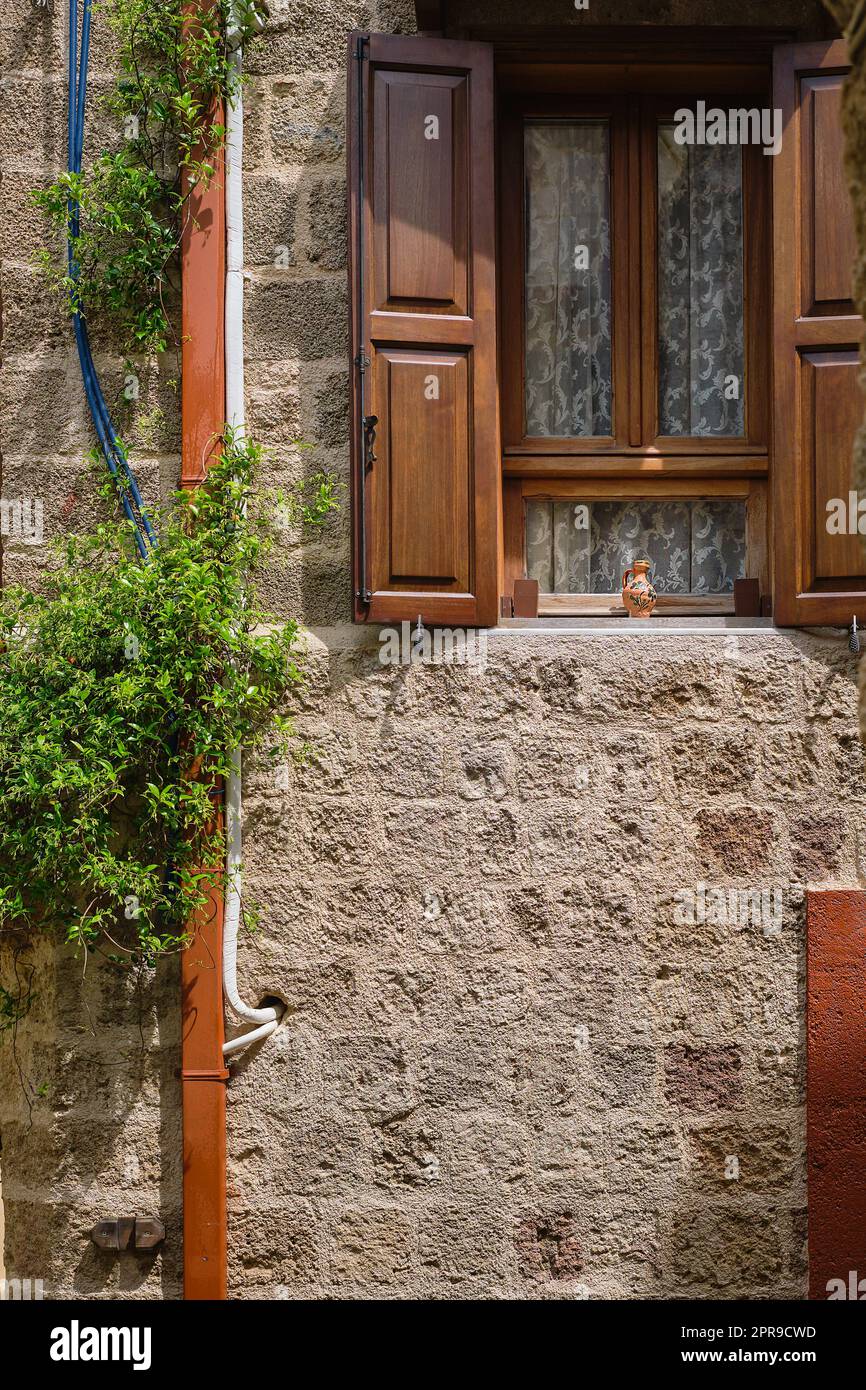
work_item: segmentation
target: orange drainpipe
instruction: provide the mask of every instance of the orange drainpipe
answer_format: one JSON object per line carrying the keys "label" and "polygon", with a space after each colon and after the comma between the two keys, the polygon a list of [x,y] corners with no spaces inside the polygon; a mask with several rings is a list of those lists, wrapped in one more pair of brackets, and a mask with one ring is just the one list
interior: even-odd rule
{"label": "orange drainpipe", "polygon": [[[182,1054],[184,1299],[189,1300],[224,1300],[227,1295],[226,1190],[226,1070],[222,1050],[224,1038],[222,978],[223,894],[219,886],[210,892],[208,905],[190,922],[191,944],[182,954]],[[226,234],[224,176],[220,160],[208,190],[191,198],[190,215],[182,243],[182,487],[193,488],[202,480],[220,440],[225,418],[225,376],[224,325]],[[198,0],[201,9],[209,0]]]}

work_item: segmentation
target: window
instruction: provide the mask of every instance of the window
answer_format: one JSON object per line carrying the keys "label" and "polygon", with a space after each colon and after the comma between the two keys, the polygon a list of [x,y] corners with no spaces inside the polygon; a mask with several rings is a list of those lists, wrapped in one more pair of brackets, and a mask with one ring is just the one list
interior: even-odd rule
{"label": "window", "polygon": [[[551,502],[506,489],[506,504],[517,508],[508,531],[524,540],[511,559],[512,569],[540,582],[540,612],[624,612],[619,596],[623,572],[636,559],[649,559],[662,612],[733,612],[734,580],[752,576],[766,583],[763,491],[744,481],[766,476],[768,461],[766,418],[767,323],[758,323],[769,274],[770,223],[753,215],[767,207],[768,162],[757,149],[735,145],[689,145],[678,142],[675,110],[691,103],[688,94],[666,103],[637,89],[612,97],[514,95],[504,102],[500,207],[503,252],[501,334],[505,478],[556,479],[559,495]],[[699,502],[687,488],[677,496],[660,495],[657,483],[675,473],[701,482]],[[625,496],[605,501],[586,486],[616,470]],[[744,480],[737,501],[719,496],[719,483],[739,472]],[[582,535],[563,519],[568,515],[588,518]],[[716,560],[699,561],[699,535]],[[573,90],[585,92],[584,72],[572,74]]]}
{"label": "window", "polygon": [[[866,577],[856,530],[825,523],[849,503],[851,445],[862,414],[857,349],[864,327],[852,304],[853,218],[844,190],[840,98],[849,59],[843,43],[796,45],[711,31],[672,40],[671,32],[643,27],[531,50],[517,35],[496,43],[357,33],[351,40],[349,109],[354,587],[356,619],[468,626],[496,622],[520,576],[539,579],[542,613],[621,613],[619,571],[646,557],[661,595],[656,613],[733,613],[736,580],[754,578],[782,623],[866,621]],[[762,130],[761,112],[781,111],[782,144],[771,159],[758,143],[679,142],[679,113],[700,103],[744,118],[740,132]]]}

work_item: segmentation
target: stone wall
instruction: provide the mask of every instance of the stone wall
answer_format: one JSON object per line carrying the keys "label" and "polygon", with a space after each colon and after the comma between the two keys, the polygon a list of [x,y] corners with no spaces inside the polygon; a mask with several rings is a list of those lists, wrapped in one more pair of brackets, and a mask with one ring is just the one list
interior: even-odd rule
{"label": "stone wall", "polygon": [[[840,634],[598,634],[490,633],[485,666],[390,669],[378,664],[376,634],[350,627],[348,496],[315,543],[287,533],[266,585],[273,605],[313,626],[311,682],[300,722],[315,751],[307,768],[245,769],[248,890],[262,905],[262,931],[241,950],[245,996],[281,995],[289,1011],[275,1038],[237,1063],[229,1088],[230,1294],[247,1298],[802,1296],[805,1286],[803,885],[855,884],[864,877],[864,783],[857,731],[854,663]],[[136,986],[45,951],[33,962],[41,996],[13,1051],[4,1047],[0,1086],[9,1273],[44,1277],[50,1291],[176,1297],[179,1273],[178,983],[175,962]],[[251,55],[246,99],[247,406],[251,428],[271,447],[270,480],[280,483],[326,466],[348,483],[344,84],[345,34],[353,25],[410,33],[415,9],[405,0],[366,4],[271,0],[272,32]],[[1,19],[7,113],[3,195],[14,214],[15,240],[4,274],[6,398],[0,439],[13,487],[43,488],[56,526],[73,525],[87,508],[78,462],[89,440],[66,327],[50,309],[25,261],[38,236],[23,191],[63,162],[62,14],[35,19],[28,0],[14,0]],[[90,1224],[129,1201],[168,1220],[166,1253],[151,1262],[97,1256],[86,1240]],[[743,5],[672,2],[652,17],[674,23],[792,23],[805,37],[825,33],[826,17],[808,0]],[[170,363],[149,377],[166,401],[162,434],[138,438],[135,459],[154,490],[177,474]],[[647,7],[620,2],[564,15],[573,24],[644,20]],[[449,5],[454,29],[509,19],[509,3]],[[563,22],[561,5],[512,6],[523,22]],[[10,552],[6,574],[36,575],[33,551]],[[708,900],[699,886],[769,897]]]}
{"label": "stone wall", "polygon": [[[250,890],[264,905],[262,936],[243,956],[249,998],[280,993],[290,1012],[270,1048],[240,1064],[230,1089],[231,1285],[238,1296],[436,1297],[717,1294],[802,1293],[804,1276],[802,884],[857,881],[863,789],[855,721],[854,666],[843,643],[764,632],[732,648],[717,636],[660,639],[493,636],[486,672],[381,669],[372,637],[349,629],[348,517],[344,511],[318,545],[289,548],[270,581],[273,601],[304,612],[321,642],[319,679],[304,726],[317,750],[312,768],[279,784],[248,775],[246,836]],[[411,30],[411,7],[372,14],[368,7],[289,7],[274,14],[287,39],[262,45],[250,60],[246,151],[248,408],[253,428],[277,442],[274,477],[325,465],[348,479],[343,133],[345,25]],[[781,935],[758,926],[677,926],[674,894],[702,882],[725,888],[777,887],[784,901]],[[807,37],[827,32],[818,6],[664,6],[668,21],[789,23]],[[455,32],[507,21],[561,23],[557,7],[468,4],[449,7]],[[601,20],[643,21],[646,8],[621,5]],[[725,1160],[739,1155],[741,1179],[725,1181]],[[274,263],[278,245],[289,247],[288,265]]]}
{"label": "stone wall", "polygon": [[[282,993],[291,1011],[269,1047],[240,1064],[230,1087],[232,1287],[237,1296],[435,1297],[802,1296],[804,1280],[803,1065],[803,884],[855,883],[863,871],[864,785],[855,722],[854,664],[841,637],[688,635],[491,634],[486,667],[381,668],[374,638],[346,627],[319,631],[316,691],[302,725],[317,747],[313,763],[284,784],[250,770],[247,781],[247,858],[251,889],[265,904],[262,936],[243,956],[247,994]],[[704,883],[728,890],[777,889],[769,914],[742,900],[691,914],[682,893]],[[739,1180],[724,1177],[729,1157],[739,1159]]]}

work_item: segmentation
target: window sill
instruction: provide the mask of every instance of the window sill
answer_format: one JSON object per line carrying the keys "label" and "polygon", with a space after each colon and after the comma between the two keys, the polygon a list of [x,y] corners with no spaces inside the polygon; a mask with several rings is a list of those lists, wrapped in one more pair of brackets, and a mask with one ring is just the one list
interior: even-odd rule
{"label": "window sill", "polygon": [[652,617],[646,620],[628,618],[592,617],[565,617],[513,618],[501,620],[497,630],[521,630],[542,631],[559,634],[568,632],[607,633],[612,635],[643,636],[655,633],[662,636],[699,632],[717,632],[724,635],[774,630],[773,618],[753,618],[708,615],[695,617]]}

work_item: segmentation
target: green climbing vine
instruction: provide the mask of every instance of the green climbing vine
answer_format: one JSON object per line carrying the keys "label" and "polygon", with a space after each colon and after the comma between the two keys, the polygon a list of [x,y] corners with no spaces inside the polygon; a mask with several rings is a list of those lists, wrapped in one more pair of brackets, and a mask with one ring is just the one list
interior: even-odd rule
{"label": "green climbing vine", "polygon": [[[253,484],[261,448],[229,433],[219,458],[196,493],[178,492],[158,518],[160,542],[145,564],[138,556],[130,523],[116,516],[99,524],[91,534],[67,538],[45,594],[12,587],[0,594],[0,709],[0,926],[7,931],[51,926],[79,945],[146,960],[182,944],[190,916],[217,882],[224,851],[222,830],[214,814],[218,780],[228,773],[232,748],[268,749],[275,757],[291,734],[291,723],[281,712],[301,677],[296,624],[275,624],[261,602],[254,576],[271,541]],[[301,520],[317,523],[333,505],[330,483],[321,478],[306,495],[279,500]]]}
{"label": "green climbing vine", "polygon": [[[102,152],[79,174],[64,172],[49,187],[35,191],[32,197],[64,240],[71,234],[79,275],[73,280],[58,264],[55,251],[45,247],[38,255],[46,275],[55,283],[73,312],[84,312],[92,331],[106,334],[125,352],[163,351],[178,341],[173,319],[178,300],[177,258],[185,228],[193,214],[191,199],[215,178],[226,129],[219,117],[221,100],[231,96],[238,79],[227,37],[230,19],[228,0],[218,0],[191,20],[180,0],[107,0],[98,6],[115,38],[119,76],[101,104],[116,130],[119,148]],[[253,0],[231,5],[232,41],[251,42],[257,30]],[[72,223],[72,206],[80,208],[77,234]]]}
{"label": "green climbing vine", "polygon": [[[184,944],[190,919],[220,881],[225,845],[216,805],[234,747],[284,757],[293,735],[287,708],[303,677],[303,649],[296,623],[277,623],[262,601],[257,577],[274,537],[268,520],[277,513],[292,525],[319,525],[336,505],[332,481],[321,473],[287,495],[262,493],[256,481],[263,451],[256,442],[227,430],[206,480],[194,493],[178,491],[153,515],[159,543],[142,562],[111,480],[100,481],[103,517],[88,534],[59,539],[39,592],[8,586],[0,595],[0,935],[17,948],[36,931],[51,930],[88,951],[100,951],[115,960],[146,964]],[[110,0],[102,7],[116,36],[120,77],[107,103],[126,131],[122,149],[97,155],[82,176],[65,174],[34,195],[54,228],[68,235],[70,199],[82,207],[74,254],[81,270],[73,285],[45,251],[45,266],[106,346],[153,354],[171,346],[177,258],[193,191],[216,177],[225,131],[213,114],[235,80],[225,36],[228,5],[221,0],[196,23],[186,21],[181,0]],[[29,980],[17,988],[0,987],[0,1029],[15,1026],[32,998]],[[253,30],[251,3],[234,8],[242,40]]]}

